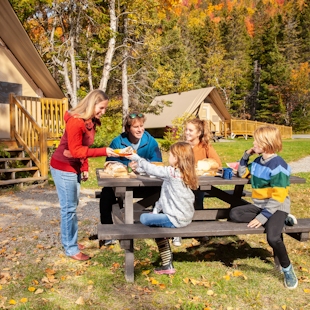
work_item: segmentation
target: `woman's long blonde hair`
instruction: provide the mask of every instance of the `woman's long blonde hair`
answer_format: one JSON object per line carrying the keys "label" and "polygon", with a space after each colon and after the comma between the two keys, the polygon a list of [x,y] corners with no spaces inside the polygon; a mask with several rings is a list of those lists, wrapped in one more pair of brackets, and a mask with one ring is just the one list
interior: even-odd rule
{"label": "woman's long blonde hair", "polygon": [[72,108],[69,112],[71,115],[75,115],[76,118],[81,118],[85,120],[88,120],[94,117],[95,109],[96,104],[100,103],[100,102],[108,100],[108,96],[102,90],[96,89],[92,91],[88,94],[88,95],[81,100],[76,107]]}
{"label": "woman's long blonde hair", "polygon": [[170,151],[172,155],[176,157],[177,161],[176,165],[178,169],[179,168],[183,178],[184,183],[190,188],[194,190],[198,188],[198,181],[195,169],[195,159],[194,154],[192,148],[190,144],[186,142],[178,142],[170,146]]}
{"label": "woman's long blonde hair", "polygon": [[189,124],[189,123],[194,125],[197,131],[200,131],[201,133],[199,137],[199,141],[204,147],[209,145],[210,141],[211,135],[208,125],[207,121],[198,119],[199,118],[194,118],[196,119],[191,119],[186,122],[186,125]]}

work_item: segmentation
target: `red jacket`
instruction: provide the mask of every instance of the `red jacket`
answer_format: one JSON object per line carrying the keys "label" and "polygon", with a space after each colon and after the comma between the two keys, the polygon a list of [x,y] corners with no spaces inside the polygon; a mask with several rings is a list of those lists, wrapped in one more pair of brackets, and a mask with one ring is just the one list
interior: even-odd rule
{"label": "red jacket", "polygon": [[60,170],[79,174],[83,171],[88,171],[88,157],[107,156],[106,148],[89,148],[90,145],[93,144],[94,140],[96,125],[101,125],[99,120],[92,121],[91,119],[86,121],[80,118],[76,118],[74,115],[70,115],[68,111],[65,114],[64,119],[66,123],[66,128],[58,147],[52,156],[50,165],[54,168]]}

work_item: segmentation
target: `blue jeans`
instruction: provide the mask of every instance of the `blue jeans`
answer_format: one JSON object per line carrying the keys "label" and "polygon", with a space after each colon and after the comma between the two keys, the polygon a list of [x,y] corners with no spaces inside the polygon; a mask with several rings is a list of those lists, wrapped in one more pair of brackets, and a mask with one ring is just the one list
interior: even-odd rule
{"label": "blue jeans", "polygon": [[51,173],[55,183],[58,196],[60,204],[61,226],[61,241],[64,248],[67,256],[72,256],[77,254],[81,251],[78,248],[77,240],[78,234],[78,223],[76,211],[77,206],[79,201],[81,176],[71,172],[67,172],[55,169],[52,167],[50,167]]}
{"label": "blue jeans", "polygon": [[145,225],[148,226],[166,227],[169,228],[176,228],[171,222],[166,214],[161,213],[157,214],[149,213],[142,213],[140,217],[140,222]]}

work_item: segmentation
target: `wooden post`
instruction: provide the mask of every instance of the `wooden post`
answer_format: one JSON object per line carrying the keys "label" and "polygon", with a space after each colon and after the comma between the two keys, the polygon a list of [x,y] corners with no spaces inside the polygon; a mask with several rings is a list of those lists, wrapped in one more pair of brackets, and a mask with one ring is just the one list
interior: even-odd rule
{"label": "wooden post", "polygon": [[[127,282],[134,282],[134,254],[133,239],[127,240],[127,242],[130,242],[125,250],[125,278]],[[133,224],[133,191],[126,191],[125,196],[125,223],[128,224]]]}
{"label": "wooden post", "polygon": [[40,168],[41,176],[43,177],[47,177],[48,175],[48,156],[47,151],[48,153],[47,140],[47,128],[45,127],[43,127],[41,131],[39,136],[40,138]]}
{"label": "wooden post", "polygon": [[15,140],[16,123],[15,118],[15,111],[14,94],[12,93],[9,94],[10,110],[10,138],[11,140]]}

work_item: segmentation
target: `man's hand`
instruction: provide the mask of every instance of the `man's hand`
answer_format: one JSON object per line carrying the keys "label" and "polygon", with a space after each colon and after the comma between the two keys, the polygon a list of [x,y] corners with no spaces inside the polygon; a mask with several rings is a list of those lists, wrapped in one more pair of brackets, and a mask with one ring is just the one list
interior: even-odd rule
{"label": "man's hand", "polygon": [[248,223],[247,227],[252,228],[258,228],[263,225],[256,219],[253,219],[252,221]]}

